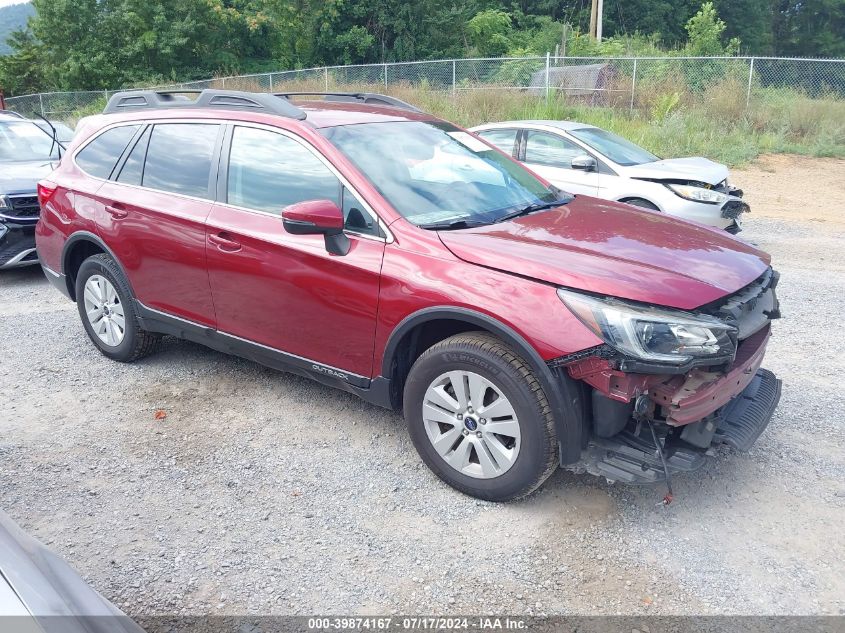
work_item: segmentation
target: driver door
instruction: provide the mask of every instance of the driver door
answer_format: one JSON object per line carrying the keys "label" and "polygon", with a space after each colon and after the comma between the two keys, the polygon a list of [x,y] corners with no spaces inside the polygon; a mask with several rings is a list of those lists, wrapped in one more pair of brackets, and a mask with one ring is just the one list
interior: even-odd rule
{"label": "driver door", "polygon": [[597,171],[585,171],[572,168],[572,158],[589,155],[584,149],[559,135],[542,131],[526,130],[520,159],[531,169],[559,188],[574,194],[597,196],[599,187],[599,175]]}
{"label": "driver door", "polygon": [[[338,177],[328,163],[303,141],[293,135],[245,125],[235,125],[228,131],[224,145],[220,195],[207,220],[206,244],[209,276],[219,331],[295,356],[364,377],[371,377],[380,275],[385,243],[375,216]],[[281,214],[283,208],[294,203],[327,198],[343,209],[351,248],[345,256],[328,253],[322,235],[293,235],[284,230]]]}

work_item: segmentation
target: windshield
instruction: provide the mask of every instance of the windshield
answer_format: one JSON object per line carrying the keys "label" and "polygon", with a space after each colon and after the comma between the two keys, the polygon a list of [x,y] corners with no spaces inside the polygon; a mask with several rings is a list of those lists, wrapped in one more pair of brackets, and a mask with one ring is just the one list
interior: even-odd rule
{"label": "windshield", "polygon": [[396,210],[413,223],[428,228],[462,222],[471,225],[491,223],[517,210],[558,201],[562,193],[544,184],[522,167],[472,135],[444,122],[403,122],[372,123],[332,127],[322,131],[367,177]]}
{"label": "windshield", "polygon": [[47,134],[34,123],[25,121],[2,121],[0,125],[0,161],[16,161],[47,160],[57,155],[57,148],[54,144],[51,135]]}
{"label": "windshield", "polygon": [[617,164],[625,166],[637,165],[657,161],[659,158],[635,144],[613,133],[597,128],[581,128],[569,131],[572,136],[585,143]]}

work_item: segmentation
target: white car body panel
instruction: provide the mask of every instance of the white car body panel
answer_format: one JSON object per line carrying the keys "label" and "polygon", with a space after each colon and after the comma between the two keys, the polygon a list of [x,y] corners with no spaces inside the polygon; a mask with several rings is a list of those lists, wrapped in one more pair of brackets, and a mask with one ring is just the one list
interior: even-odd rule
{"label": "white car body panel", "polygon": [[741,217],[736,219],[722,217],[722,209],[730,200],[741,200],[731,195],[723,204],[712,204],[688,200],[677,195],[670,189],[656,180],[697,181],[717,186],[728,178],[729,172],[727,166],[699,157],[665,159],[639,165],[627,166],[616,163],[579,139],[569,134],[572,129],[591,128],[595,126],[565,121],[508,121],[477,126],[470,130],[476,133],[499,129],[533,130],[547,133],[560,137],[584,150],[584,155],[590,155],[609,169],[589,172],[533,162],[526,160],[522,163],[559,188],[577,195],[587,195],[617,201],[639,198],[649,202],[662,212],[693,221],[724,229],[736,225],[737,229],[741,228]]}

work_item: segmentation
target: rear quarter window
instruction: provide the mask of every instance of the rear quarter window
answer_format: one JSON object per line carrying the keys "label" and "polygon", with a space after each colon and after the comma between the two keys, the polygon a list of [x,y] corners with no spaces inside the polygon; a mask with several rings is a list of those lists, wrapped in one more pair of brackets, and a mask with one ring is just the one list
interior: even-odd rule
{"label": "rear quarter window", "polygon": [[83,171],[97,178],[108,179],[116,163],[139,128],[139,124],[112,128],[104,132],[89,143],[76,155],[75,162]]}

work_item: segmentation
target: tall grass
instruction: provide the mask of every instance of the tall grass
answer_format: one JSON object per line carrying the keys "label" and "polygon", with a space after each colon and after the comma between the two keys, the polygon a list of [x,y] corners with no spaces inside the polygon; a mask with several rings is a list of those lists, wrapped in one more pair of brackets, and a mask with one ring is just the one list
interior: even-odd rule
{"label": "tall grass", "polygon": [[[445,119],[466,127],[493,121],[528,119],[572,120],[609,129],[663,157],[704,156],[735,167],[761,154],[785,152],[826,157],[845,157],[845,100],[832,96],[810,97],[796,90],[755,87],[747,104],[747,85],[743,79],[729,75],[702,90],[694,90],[676,73],[652,78],[638,89],[632,110],[630,92],[619,91],[611,94],[605,106],[594,106],[558,93],[546,98],[515,89],[476,85],[461,87],[455,91],[431,88],[426,82],[390,84],[387,90],[382,83],[363,84],[329,83],[329,89],[343,91],[386,92]],[[274,84],[275,92],[322,91],[326,88],[323,78]],[[225,80],[225,88],[252,91],[267,91],[270,87],[251,78]],[[100,110],[103,104],[98,101],[76,115],[90,114]],[[217,80],[208,87],[223,88],[223,80]]]}

